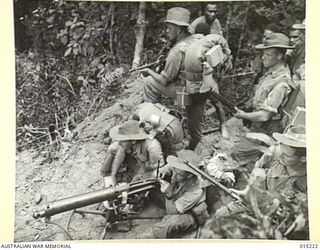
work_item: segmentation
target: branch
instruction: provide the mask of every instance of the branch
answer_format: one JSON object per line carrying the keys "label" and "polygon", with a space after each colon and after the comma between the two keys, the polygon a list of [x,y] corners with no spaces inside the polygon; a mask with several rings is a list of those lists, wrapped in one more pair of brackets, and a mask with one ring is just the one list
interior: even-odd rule
{"label": "branch", "polygon": [[76,97],[76,95],[73,87],[70,81],[65,77],[61,75],[57,74],[57,76],[65,80],[68,84],[71,89],[72,94]]}

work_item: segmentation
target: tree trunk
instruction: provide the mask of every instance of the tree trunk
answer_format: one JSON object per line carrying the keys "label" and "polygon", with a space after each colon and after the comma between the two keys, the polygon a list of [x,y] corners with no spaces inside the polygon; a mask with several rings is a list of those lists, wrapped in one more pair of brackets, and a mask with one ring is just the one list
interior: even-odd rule
{"label": "tree trunk", "polygon": [[140,2],[139,7],[139,12],[137,22],[135,29],[136,43],[135,48],[133,61],[132,66],[132,68],[135,68],[139,66],[141,59],[141,55],[143,48],[143,43],[145,35],[146,29],[145,13],[146,9],[146,3],[144,2]]}
{"label": "tree trunk", "polygon": [[111,2],[108,13],[108,20],[111,19],[110,21],[109,36],[109,46],[110,54],[112,58],[112,61],[115,65],[115,52],[113,44],[114,44],[114,40],[113,42],[114,36],[114,24],[115,26],[114,15],[115,7],[114,2]]}

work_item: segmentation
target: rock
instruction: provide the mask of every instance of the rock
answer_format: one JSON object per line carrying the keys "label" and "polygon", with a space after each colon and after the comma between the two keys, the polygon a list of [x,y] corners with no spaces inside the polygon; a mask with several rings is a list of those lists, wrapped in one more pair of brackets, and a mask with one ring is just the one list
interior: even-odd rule
{"label": "rock", "polygon": [[35,197],[35,204],[39,204],[42,200],[42,196],[43,197],[41,193],[37,193]]}

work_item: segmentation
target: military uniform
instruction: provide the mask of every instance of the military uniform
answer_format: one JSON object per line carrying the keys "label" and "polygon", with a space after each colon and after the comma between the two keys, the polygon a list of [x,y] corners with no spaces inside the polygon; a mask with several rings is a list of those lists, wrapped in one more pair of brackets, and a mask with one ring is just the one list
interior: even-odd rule
{"label": "military uniform", "polygon": [[[175,99],[176,99],[176,93],[179,89],[180,92],[185,85],[185,70],[184,63],[185,53],[187,49],[193,42],[198,39],[193,36],[189,36],[177,42],[177,44],[170,50],[167,58],[165,67],[161,74],[169,83],[166,87],[157,82],[151,77],[146,77],[146,82],[144,86],[144,100],[149,102],[156,103],[160,101],[161,94],[162,95]],[[193,95],[191,98],[191,105],[186,107],[187,120],[187,124],[188,128],[191,138],[197,141],[202,135],[201,131],[196,127],[200,120],[201,122],[204,107],[202,99],[200,95]]]}
{"label": "military uniform", "polygon": [[[274,132],[282,132],[283,130],[280,123],[282,116],[282,109],[285,104],[292,89],[293,85],[289,68],[283,64],[277,71],[267,71],[264,76],[260,78],[258,85],[256,87],[255,94],[252,101],[253,113],[254,111],[265,110],[273,113],[271,119],[265,122],[252,122],[250,129],[253,132],[258,132],[270,135]],[[253,141],[243,138],[240,143],[235,145],[231,150],[232,157],[241,164],[245,164],[251,161],[255,161],[263,154],[257,149],[259,145]]]}
{"label": "military uniform", "polygon": [[[285,164],[281,156],[282,153],[278,145],[269,148],[269,152],[263,155],[255,165],[255,170],[260,168],[265,169],[265,176],[260,183],[260,188],[269,191],[274,194],[277,193],[286,196],[290,196],[295,194],[299,192],[306,193],[307,191],[307,183],[306,162],[298,162],[291,165]],[[219,218],[244,211],[247,209],[245,206],[235,202],[233,202],[217,210],[215,216]],[[258,185],[257,181],[255,181],[254,185]],[[249,195],[251,194],[249,190]]]}
{"label": "military uniform", "polygon": [[[170,238],[182,232],[189,230],[194,230],[197,225],[197,218],[193,214],[193,210],[198,206],[200,211],[202,209],[206,210],[205,200],[206,196],[205,189],[201,185],[201,180],[194,176],[191,178],[182,180],[173,184],[173,189],[170,195],[170,197],[166,197],[165,204],[167,215],[158,223],[152,226],[151,233],[148,237],[151,238],[155,238],[159,239],[164,238]],[[170,169],[174,170],[175,169],[167,165],[161,169],[161,172],[164,172]]]}
{"label": "military uniform", "polygon": [[146,139],[144,140],[138,141],[134,144],[130,150],[126,150],[120,146],[118,142],[113,142],[108,148],[106,160],[101,169],[102,176],[106,176],[110,175],[114,165],[118,164],[122,164],[125,156],[129,154],[135,158],[142,172],[146,172],[151,171],[156,169],[158,165],[158,161],[160,162],[160,166],[164,166],[164,160],[162,151],[160,143],[155,139]]}
{"label": "military uniform", "polygon": [[[146,122],[152,125],[152,130],[147,132],[148,133],[158,139],[161,144],[163,149],[167,155],[174,154],[178,151],[184,148],[184,142],[183,144],[184,137],[182,125],[178,118],[170,114],[169,115],[170,110],[164,106],[158,103],[154,104],[146,102],[139,105],[135,110],[132,116],[134,117],[138,117],[140,122]],[[159,124],[154,124],[153,126],[151,119],[153,115],[159,118]]]}

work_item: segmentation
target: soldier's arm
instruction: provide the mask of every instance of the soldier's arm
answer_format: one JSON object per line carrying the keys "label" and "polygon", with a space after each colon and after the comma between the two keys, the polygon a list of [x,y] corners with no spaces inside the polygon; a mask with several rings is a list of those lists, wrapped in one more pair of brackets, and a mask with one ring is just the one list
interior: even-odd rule
{"label": "soldier's arm", "polygon": [[156,72],[148,68],[144,68],[146,69],[140,70],[140,72],[143,72],[149,75],[157,82],[164,86],[167,86],[168,82],[166,78],[165,78],[160,74],[159,74]]}
{"label": "soldier's arm", "polygon": [[113,161],[111,174],[113,178],[115,178],[121,166],[121,165],[124,161],[126,154],[125,149],[122,147],[120,145],[117,151]]}
{"label": "soldier's arm", "polygon": [[147,150],[148,150],[149,162],[149,167],[153,169],[156,169],[158,165],[158,161],[160,165],[160,167],[164,166],[164,161],[163,152],[160,144],[158,140],[154,139],[153,139]]}
{"label": "soldier's arm", "polygon": [[148,68],[141,70],[141,72],[144,72],[152,77],[155,81],[164,86],[167,86],[168,84],[176,79],[178,75],[180,70],[181,64],[184,58],[182,52],[177,49],[172,48],[167,57],[166,59],[166,63],[164,69],[160,74]]}
{"label": "soldier's arm", "polygon": [[234,115],[236,118],[249,120],[253,122],[265,122],[271,119],[271,118],[274,114],[275,113],[270,111],[264,110],[260,110],[252,112],[246,112],[237,108],[236,107],[237,113]]}

